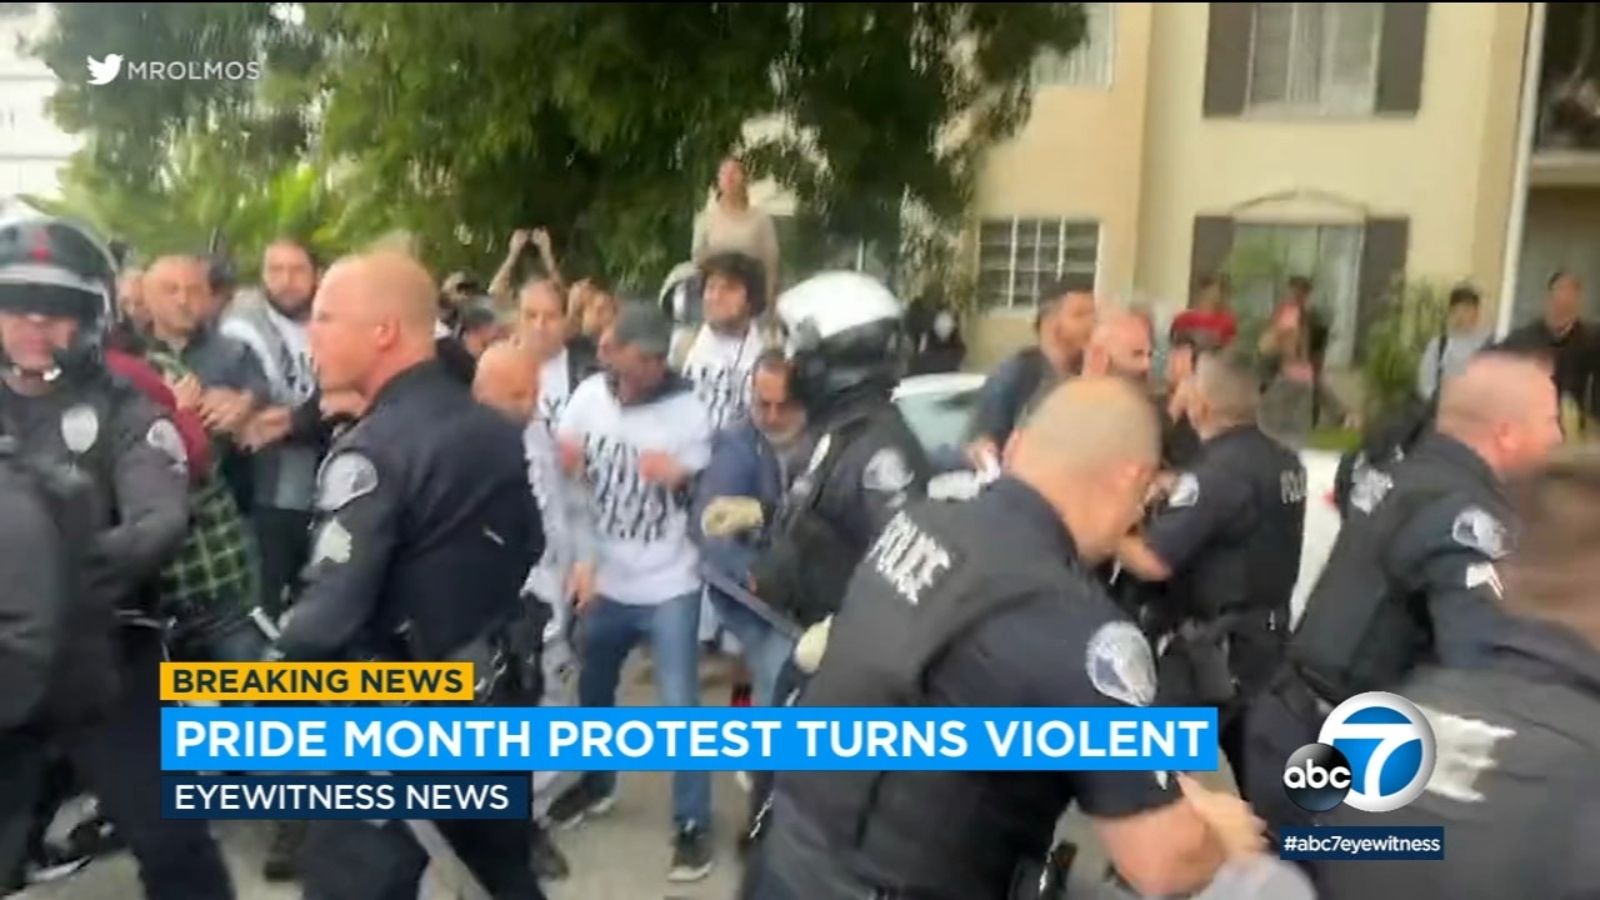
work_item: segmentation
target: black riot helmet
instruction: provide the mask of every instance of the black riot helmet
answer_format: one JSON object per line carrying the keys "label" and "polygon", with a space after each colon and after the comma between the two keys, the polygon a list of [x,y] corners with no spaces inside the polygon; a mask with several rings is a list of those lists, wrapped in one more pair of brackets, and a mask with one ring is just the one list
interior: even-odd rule
{"label": "black riot helmet", "polygon": [[793,383],[797,395],[812,415],[823,413],[848,400],[877,393],[888,396],[905,369],[908,345],[902,325],[903,305],[883,283],[861,273],[843,271],[818,274],[781,294],[776,309],[787,334],[786,354],[793,365]]}
{"label": "black riot helmet", "polygon": [[93,366],[99,359],[102,339],[114,316],[115,270],[110,252],[96,236],[78,224],[21,206],[0,212],[0,311],[73,318],[80,323],[73,345],[56,355],[56,370],[43,373],[47,378]]}

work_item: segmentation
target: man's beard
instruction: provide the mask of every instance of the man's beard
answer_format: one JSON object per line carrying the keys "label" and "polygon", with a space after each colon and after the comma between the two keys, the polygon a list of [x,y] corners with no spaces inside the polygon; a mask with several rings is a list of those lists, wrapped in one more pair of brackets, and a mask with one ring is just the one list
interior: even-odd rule
{"label": "man's beard", "polygon": [[307,300],[300,303],[297,309],[291,310],[286,303],[276,295],[270,292],[265,292],[265,297],[268,303],[280,314],[293,321],[303,323],[309,319],[312,304]]}

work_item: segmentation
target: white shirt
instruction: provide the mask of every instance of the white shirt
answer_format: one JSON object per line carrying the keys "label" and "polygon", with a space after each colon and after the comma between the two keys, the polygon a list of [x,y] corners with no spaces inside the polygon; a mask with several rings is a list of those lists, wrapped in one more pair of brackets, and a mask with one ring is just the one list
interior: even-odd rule
{"label": "white shirt", "polygon": [[654,605],[700,588],[698,551],[688,536],[688,492],[647,483],[640,474],[639,457],[644,450],[667,453],[691,473],[702,471],[709,462],[712,432],[705,408],[691,391],[681,391],[646,404],[623,407],[617,402],[603,373],[589,377],[574,390],[556,429],[560,439],[578,441],[584,449],[584,467],[595,534],[598,593],[612,600],[633,605]]}
{"label": "white shirt", "polygon": [[695,392],[707,409],[714,430],[719,430],[743,420],[749,409],[752,371],[763,349],[761,336],[756,324],[751,322],[743,336],[729,336],[721,334],[708,325],[703,326],[693,340],[683,363],[683,376],[694,384]]}
{"label": "white shirt", "polygon": [[541,366],[540,394],[534,416],[524,433],[524,444],[529,463],[529,480],[541,512],[547,544],[546,551],[539,562],[529,573],[525,588],[550,603],[561,603],[566,574],[576,559],[576,537],[570,532],[574,525],[568,521],[566,498],[559,493],[568,488],[560,472],[559,453],[555,438],[555,429],[570,397],[567,350],[563,349]]}

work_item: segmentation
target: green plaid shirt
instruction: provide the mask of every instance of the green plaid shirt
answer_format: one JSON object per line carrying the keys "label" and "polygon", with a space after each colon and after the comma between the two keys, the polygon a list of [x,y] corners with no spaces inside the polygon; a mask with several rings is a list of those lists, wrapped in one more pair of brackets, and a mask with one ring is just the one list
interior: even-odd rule
{"label": "green plaid shirt", "polygon": [[[255,605],[258,591],[259,562],[254,540],[228,486],[220,476],[218,463],[214,462],[201,485],[190,488],[189,501],[190,526],[183,546],[160,574],[161,603],[166,612],[182,617],[244,611]],[[172,352],[151,351],[147,360],[166,378],[180,378],[192,372]]]}

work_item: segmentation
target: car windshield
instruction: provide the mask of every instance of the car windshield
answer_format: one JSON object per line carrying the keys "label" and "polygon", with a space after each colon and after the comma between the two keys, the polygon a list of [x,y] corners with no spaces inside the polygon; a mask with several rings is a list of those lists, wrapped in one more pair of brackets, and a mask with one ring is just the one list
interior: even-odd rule
{"label": "car windshield", "polygon": [[897,403],[907,422],[938,471],[960,466],[969,421],[979,393],[975,387],[955,391],[907,395],[900,398]]}

